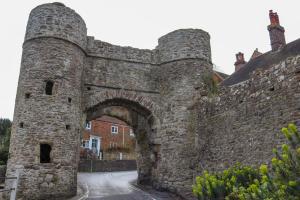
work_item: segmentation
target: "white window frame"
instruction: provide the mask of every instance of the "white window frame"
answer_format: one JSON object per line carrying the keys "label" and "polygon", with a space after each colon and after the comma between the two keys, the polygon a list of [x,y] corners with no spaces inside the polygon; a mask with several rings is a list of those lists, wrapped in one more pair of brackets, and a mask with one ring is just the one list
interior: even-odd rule
{"label": "white window frame", "polygon": [[92,122],[90,121],[86,123],[86,127],[84,127],[88,130],[91,130],[92,124]]}
{"label": "white window frame", "polygon": [[135,136],[133,131],[130,127],[130,131],[128,132],[130,132],[130,136],[133,137]]}
{"label": "white window frame", "polygon": [[111,133],[114,134],[118,134],[118,126],[114,125],[112,125],[111,128]]}

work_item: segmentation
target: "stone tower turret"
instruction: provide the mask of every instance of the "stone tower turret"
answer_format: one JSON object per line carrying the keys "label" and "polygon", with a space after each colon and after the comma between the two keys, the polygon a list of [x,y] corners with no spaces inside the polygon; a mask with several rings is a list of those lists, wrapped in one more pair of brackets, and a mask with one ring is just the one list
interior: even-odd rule
{"label": "stone tower turret", "polygon": [[[164,156],[170,158],[166,164],[162,162],[158,169],[167,173],[156,183],[164,183],[158,188],[166,188],[177,192],[186,196],[190,195],[190,191],[194,171],[197,151],[195,144],[197,130],[196,129],[197,113],[195,105],[199,99],[199,94],[207,95],[207,84],[212,83],[212,69],[210,45],[210,37],[208,33],[199,29],[180,29],[167,34],[159,39],[159,44],[156,49],[159,54],[159,60],[160,64],[157,77],[160,77],[160,89],[162,96],[162,102],[164,102],[165,118],[161,129],[168,130],[162,134],[162,143],[170,143],[166,146],[162,145],[161,150]],[[172,143],[169,142],[172,137]],[[167,117],[169,116],[177,116],[175,117]]]}
{"label": "stone tower turret", "polygon": [[[78,152],[73,149],[78,149],[81,125],[82,108],[81,104],[82,94],[81,78],[85,60],[84,50],[86,46],[86,26],[81,17],[71,9],[60,3],[52,3],[39,6],[32,10],[28,22],[25,39],[23,46],[23,52],[14,115],[7,175],[14,176],[16,169],[21,169],[21,180],[17,191],[25,199],[46,199],[58,197],[62,199],[76,194]],[[7,181],[5,185],[9,186],[12,182]]]}

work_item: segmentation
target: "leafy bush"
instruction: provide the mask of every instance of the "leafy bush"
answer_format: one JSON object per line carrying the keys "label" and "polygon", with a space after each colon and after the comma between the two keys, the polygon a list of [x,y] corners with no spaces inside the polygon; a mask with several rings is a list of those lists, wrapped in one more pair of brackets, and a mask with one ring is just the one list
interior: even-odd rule
{"label": "leafy bush", "polygon": [[0,165],[5,165],[7,161],[9,152],[9,146],[10,138],[11,126],[12,124],[10,120],[8,119],[1,119],[0,117]]}
{"label": "leafy bush", "polygon": [[239,164],[220,173],[211,173],[205,172],[200,176],[196,178],[196,183],[193,187],[193,193],[197,196],[199,200],[219,200],[223,199],[230,200],[300,200],[300,136],[296,126],[293,124],[289,124],[287,128],[283,128],[282,131],[289,143],[290,144],[283,144],[281,150],[273,149],[275,156],[272,160],[270,169],[267,165],[261,165],[259,169],[239,165]]}
{"label": "leafy bush", "polygon": [[203,175],[196,178],[196,185],[193,186],[193,193],[197,196],[199,200],[223,199],[230,195],[240,187],[248,187],[255,180],[260,180],[260,176],[258,170],[247,166],[243,166],[238,163],[233,167],[223,171],[224,172],[210,174],[206,171],[204,171]]}

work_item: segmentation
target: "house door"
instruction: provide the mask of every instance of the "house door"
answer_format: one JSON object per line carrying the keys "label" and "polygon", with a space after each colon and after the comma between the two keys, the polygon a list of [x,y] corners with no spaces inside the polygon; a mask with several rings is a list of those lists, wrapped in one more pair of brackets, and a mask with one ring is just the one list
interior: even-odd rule
{"label": "house door", "polygon": [[92,138],[92,149],[93,153],[95,153],[99,158],[100,152],[100,138]]}

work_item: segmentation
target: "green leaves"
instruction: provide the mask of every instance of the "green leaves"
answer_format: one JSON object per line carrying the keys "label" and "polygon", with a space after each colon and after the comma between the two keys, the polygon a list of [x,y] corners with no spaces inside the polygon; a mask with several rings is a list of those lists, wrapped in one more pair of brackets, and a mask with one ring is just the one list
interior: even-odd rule
{"label": "green leaves", "polygon": [[266,164],[261,165],[258,169],[247,166],[242,166],[238,164],[219,173],[209,173],[206,171],[200,176],[196,178],[196,183],[193,187],[193,193],[197,196],[199,200],[218,200],[222,199],[229,200],[300,200],[300,139],[297,127],[293,124],[289,124],[287,128],[282,128],[282,132],[288,141],[288,144],[283,144],[279,150],[273,149],[275,155],[272,159],[270,169]]}
{"label": "green leaves", "polygon": [[241,164],[237,163],[234,167],[230,168],[219,173],[211,173],[211,174],[206,171],[200,176],[196,177],[196,183],[193,187],[193,193],[199,198],[197,199],[201,200],[224,199],[227,195],[228,199],[240,199],[236,197],[228,197],[229,195],[236,196],[232,194],[249,186],[250,183],[254,182],[255,179],[259,178],[259,174],[258,170],[252,168],[247,166],[242,166]]}
{"label": "green leaves", "polygon": [[10,138],[11,126],[12,124],[10,120],[8,119],[1,119],[0,117],[0,165],[5,165],[7,161],[9,152],[9,146]]}

